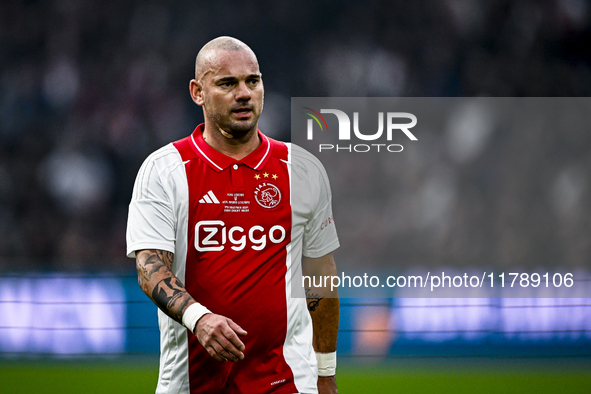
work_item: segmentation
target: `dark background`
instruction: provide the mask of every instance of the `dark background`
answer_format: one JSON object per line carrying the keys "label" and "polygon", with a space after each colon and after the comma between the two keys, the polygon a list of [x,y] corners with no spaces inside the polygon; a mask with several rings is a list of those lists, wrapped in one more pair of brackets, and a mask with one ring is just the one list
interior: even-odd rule
{"label": "dark background", "polygon": [[[266,101],[260,128],[271,137],[289,140],[290,96],[588,96],[591,91],[591,5],[582,0],[515,1],[326,1],[307,2],[239,1],[194,2],[85,1],[63,0],[59,1],[2,1],[0,14],[0,270],[132,270],[133,262],[124,258],[126,214],[135,175],[146,155],[164,144],[187,135],[202,119],[201,109],[193,104],[187,92],[196,54],[203,44],[219,35],[231,35],[246,42],[258,56],[266,87]],[[446,164],[444,176],[453,178],[457,197],[450,208],[453,226],[423,254],[426,260],[469,260],[482,255],[526,265],[548,260],[586,263],[591,253],[591,190],[589,183],[591,132],[573,131],[567,126],[513,134],[508,130],[496,132],[481,153],[466,160],[445,148],[446,134],[435,131],[431,140],[438,162]],[[417,245],[433,238],[433,229],[429,225],[399,232],[391,241],[399,252],[388,252],[388,258],[409,258],[409,236]],[[438,174],[417,174],[410,178],[417,191],[440,178]],[[354,180],[347,171],[330,175],[334,185],[350,188]],[[345,215],[347,209],[336,202],[334,216]],[[542,178],[537,166],[551,166]],[[516,171],[495,172],[499,165]],[[531,204],[511,204],[517,199]]]}

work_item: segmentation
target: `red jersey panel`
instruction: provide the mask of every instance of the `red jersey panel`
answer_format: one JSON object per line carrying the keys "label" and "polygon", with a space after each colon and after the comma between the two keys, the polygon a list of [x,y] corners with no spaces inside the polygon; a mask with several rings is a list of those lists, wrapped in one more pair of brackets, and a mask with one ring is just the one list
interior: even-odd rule
{"label": "red jersey panel", "polygon": [[191,393],[222,392],[266,393],[297,392],[291,370],[282,353],[287,330],[286,285],[285,281],[287,256],[286,247],[291,242],[291,215],[289,174],[287,166],[288,151],[286,146],[259,133],[262,143],[257,149],[244,159],[237,161],[212,149],[202,138],[202,128],[197,128],[192,135],[175,143],[185,166],[189,188],[188,247],[186,261],[185,287],[193,297],[213,312],[230,318],[247,331],[248,335],[241,338],[245,345],[245,359],[235,363],[220,363],[212,358],[193,335],[189,335],[189,376]]}

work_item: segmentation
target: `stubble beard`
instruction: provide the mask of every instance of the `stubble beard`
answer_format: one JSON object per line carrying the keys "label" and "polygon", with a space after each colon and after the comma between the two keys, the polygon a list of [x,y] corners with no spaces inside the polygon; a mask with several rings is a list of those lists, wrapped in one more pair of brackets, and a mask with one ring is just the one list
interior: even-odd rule
{"label": "stubble beard", "polygon": [[257,127],[257,124],[260,114],[254,115],[253,119],[249,121],[243,121],[237,122],[231,119],[232,114],[231,112],[226,116],[222,116],[217,113],[212,113],[206,106],[205,110],[208,117],[214,124],[215,126],[225,137],[230,138],[239,139],[247,135]]}

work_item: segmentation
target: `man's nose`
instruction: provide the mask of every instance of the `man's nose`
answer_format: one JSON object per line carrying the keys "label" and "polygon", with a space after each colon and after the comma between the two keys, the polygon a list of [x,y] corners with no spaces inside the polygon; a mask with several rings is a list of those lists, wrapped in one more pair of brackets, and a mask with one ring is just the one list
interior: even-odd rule
{"label": "man's nose", "polygon": [[246,84],[245,82],[240,82],[237,87],[235,95],[237,101],[243,101],[248,100],[251,98],[251,94],[250,90]]}

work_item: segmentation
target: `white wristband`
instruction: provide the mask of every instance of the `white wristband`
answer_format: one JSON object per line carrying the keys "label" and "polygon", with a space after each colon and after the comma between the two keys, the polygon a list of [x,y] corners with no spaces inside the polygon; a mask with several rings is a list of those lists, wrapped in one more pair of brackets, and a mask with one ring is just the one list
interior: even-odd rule
{"label": "white wristband", "polygon": [[330,376],[334,376],[336,373],[336,367],[337,361],[336,352],[326,353],[322,353],[316,352],[316,356],[318,367],[318,376],[325,377]]}
{"label": "white wristband", "polygon": [[182,321],[183,325],[189,329],[190,331],[194,333],[197,321],[205,314],[212,312],[202,305],[196,302],[188,307],[185,311],[182,317]]}

